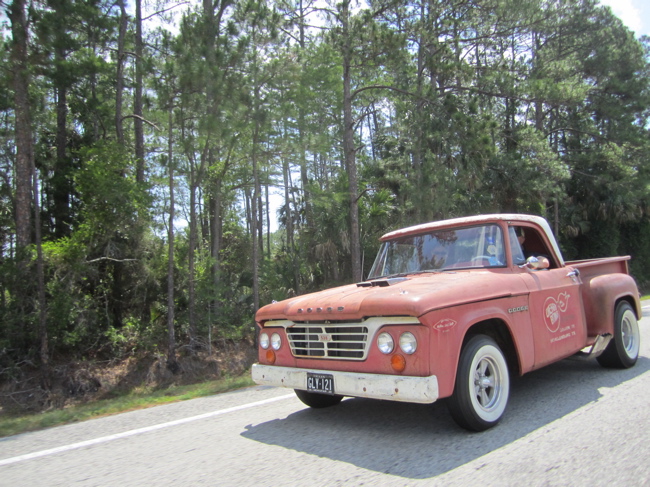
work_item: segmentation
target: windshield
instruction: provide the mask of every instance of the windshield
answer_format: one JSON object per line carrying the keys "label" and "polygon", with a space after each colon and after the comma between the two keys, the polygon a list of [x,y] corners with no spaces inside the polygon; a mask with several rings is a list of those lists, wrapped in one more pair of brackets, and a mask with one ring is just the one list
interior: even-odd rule
{"label": "windshield", "polygon": [[496,224],[487,225],[451,230],[443,230],[430,233],[403,237],[383,242],[369,276],[370,279],[398,274],[404,274],[448,269],[497,267],[506,265],[503,237],[501,230]]}

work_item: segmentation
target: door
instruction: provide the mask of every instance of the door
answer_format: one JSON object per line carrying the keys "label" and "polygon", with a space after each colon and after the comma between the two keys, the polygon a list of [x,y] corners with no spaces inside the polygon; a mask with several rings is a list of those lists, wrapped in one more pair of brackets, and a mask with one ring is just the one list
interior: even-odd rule
{"label": "door", "polygon": [[584,348],[586,341],[586,324],[581,299],[579,275],[570,267],[533,271],[527,270],[522,276],[530,292],[529,302],[531,323],[533,328],[534,350],[534,368],[538,368],[568,356]]}

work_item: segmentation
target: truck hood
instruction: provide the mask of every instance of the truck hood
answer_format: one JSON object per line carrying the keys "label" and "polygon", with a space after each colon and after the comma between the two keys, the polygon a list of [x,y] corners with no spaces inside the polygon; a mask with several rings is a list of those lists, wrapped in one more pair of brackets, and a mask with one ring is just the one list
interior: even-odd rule
{"label": "truck hood", "polygon": [[362,283],[338,287],[289,299],[264,306],[256,313],[256,321],[261,323],[270,320],[288,319],[292,321],[354,320],[372,316],[410,316],[419,317],[431,311],[456,305],[501,298],[521,293],[521,281],[516,275],[489,270],[465,271],[416,274],[400,278],[373,280]]}

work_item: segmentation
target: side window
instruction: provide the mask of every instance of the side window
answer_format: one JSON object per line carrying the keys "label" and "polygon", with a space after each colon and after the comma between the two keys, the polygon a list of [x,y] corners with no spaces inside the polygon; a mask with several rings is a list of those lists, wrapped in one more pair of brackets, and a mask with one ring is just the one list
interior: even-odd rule
{"label": "side window", "polygon": [[[552,254],[547,247],[544,240],[538,231],[531,227],[509,227],[511,241],[511,245],[513,249],[513,258],[516,265],[518,255],[516,250],[518,245],[523,257],[524,262],[528,257],[546,258],[549,262],[549,268],[558,268],[557,263],[550,258]],[[512,232],[514,229],[516,240],[516,245],[512,239]]]}
{"label": "side window", "polygon": [[523,228],[508,227],[510,244],[512,250],[513,262],[516,265],[520,265],[524,264],[526,260],[520,241],[517,231],[522,232]]}

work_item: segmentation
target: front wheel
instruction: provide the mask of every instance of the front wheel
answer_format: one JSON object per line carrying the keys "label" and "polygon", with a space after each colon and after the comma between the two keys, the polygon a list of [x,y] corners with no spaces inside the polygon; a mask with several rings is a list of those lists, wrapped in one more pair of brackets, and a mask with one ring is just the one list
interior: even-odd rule
{"label": "front wheel", "polygon": [[332,395],[310,392],[304,390],[296,389],[294,391],[299,399],[306,405],[312,408],[324,408],[334,406],[340,403],[344,396],[336,395]]}
{"label": "front wheel", "polygon": [[604,367],[613,368],[630,368],[637,362],[640,346],[640,334],[636,315],[631,305],[627,302],[623,301],[616,307],[614,327],[614,336],[601,355],[597,357],[599,364]]}
{"label": "front wheel", "polygon": [[505,358],[500,348],[492,338],[484,335],[477,335],[469,340],[461,352],[453,396],[448,399],[448,406],[450,413],[459,426],[471,431],[483,431],[494,426],[499,422],[505,411],[509,396],[509,372]]}

